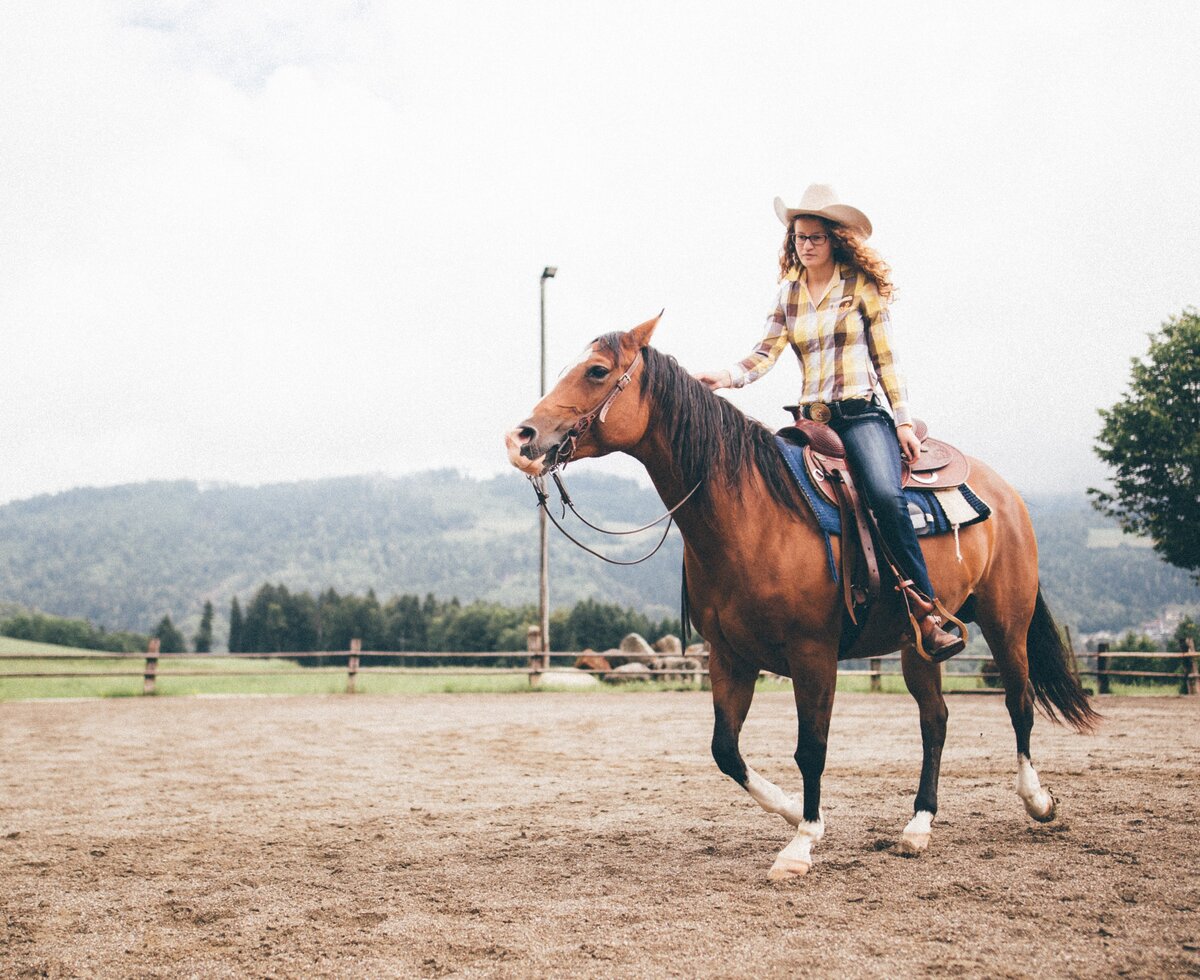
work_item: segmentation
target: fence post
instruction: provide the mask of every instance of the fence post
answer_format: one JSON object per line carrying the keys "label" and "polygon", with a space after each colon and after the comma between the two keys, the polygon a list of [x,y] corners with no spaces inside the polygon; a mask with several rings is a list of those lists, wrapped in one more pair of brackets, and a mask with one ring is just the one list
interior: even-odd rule
{"label": "fence post", "polygon": [[157,637],[149,640],[147,655],[145,659],[145,664],[143,680],[143,695],[154,695],[156,691],[156,680],[158,657],[160,650],[160,641]]}
{"label": "fence post", "polygon": [[869,690],[874,693],[882,692],[881,671],[882,660],[877,657],[869,658],[870,684]]}
{"label": "fence post", "polygon": [[348,672],[347,689],[347,693],[352,694],[356,693],[356,679],[359,668],[359,655],[361,651],[361,639],[351,639],[350,652],[347,666]]}
{"label": "fence post", "polygon": [[542,650],[540,625],[531,625],[527,631],[527,651],[529,655],[529,677],[531,688],[538,685],[544,659]]}
{"label": "fence post", "polygon": [[1181,662],[1183,673],[1180,684],[1180,693],[1184,695],[1195,695],[1200,694],[1200,678],[1196,677],[1196,662],[1195,658],[1196,652],[1194,641],[1191,637],[1185,637],[1181,643],[1182,658]]}
{"label": "fence post", "polygon": [[1109,694],[1108,659],[1106,655],[1109,649],[1109,644],[1106,642],[1098,642],[1096,651],[1097,677],[1097,690],[1099,694]]}

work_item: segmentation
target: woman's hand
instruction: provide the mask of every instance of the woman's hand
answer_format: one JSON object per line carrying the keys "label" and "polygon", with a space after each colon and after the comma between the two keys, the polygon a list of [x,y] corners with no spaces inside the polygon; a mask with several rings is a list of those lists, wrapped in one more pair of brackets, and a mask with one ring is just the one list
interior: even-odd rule
{"label": "woman's hand", "polygon": [[726,370],[715,372],[694,372],[692,376],[697,380],[704,384],[711,390],[717,390],[732,387],[732,381],[730,372]]}
{"label": "woman's hand", "polygon": [[920,453],[920,443],[916,436],[912,424],[904,423],[896,428],[902,458],[910,464],[916,461]]}

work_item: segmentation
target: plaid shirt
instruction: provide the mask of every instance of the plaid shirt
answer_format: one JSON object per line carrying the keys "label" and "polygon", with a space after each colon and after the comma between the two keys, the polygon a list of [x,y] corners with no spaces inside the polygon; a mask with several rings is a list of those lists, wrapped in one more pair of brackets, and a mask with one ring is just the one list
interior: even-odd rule
{"label": "plaid shirt", "polygon": [[[799,360],[804,380],[799,403],[830,402],[851,398],[870,398],[879,384],[883,388],[897,425],[912,422],[904,380],[892,349],[887,306],[870,279],[860,274],[855,295],[847,295],[854,274],[846,266],[840,266],[821,297],[814,302],[804,277],[793,271],[781,284],[777,306],[767,321],[765,336],[753,351],[730,370],[733,386],[739,388],[760,378],[770,370],[789,342]],[[839,311],[846,306],[852,307],[838,323]]]}

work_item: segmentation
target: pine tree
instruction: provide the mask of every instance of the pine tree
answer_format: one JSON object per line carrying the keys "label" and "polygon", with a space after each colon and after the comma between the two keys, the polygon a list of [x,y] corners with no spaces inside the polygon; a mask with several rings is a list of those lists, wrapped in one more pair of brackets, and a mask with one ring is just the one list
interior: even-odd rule
{"label": "pine tree", "polygon": [[243,652],[243,615],[236,594],[231,601],[228,649],[230,653],[238,653]]}
{"label": "pine tree", "polygon": [[186,641],[182,633],[175,627],[169,615],[165,615],[151,635],[160,640],[160,653],[186,653]]}
{"label": "pine tree", "polygon": [[193,639],[193,648],[196,653],[210,653],[212,645],[212,634],[213,608],[211,601],[206,601],[203,608],[202,617],[199,628]]}

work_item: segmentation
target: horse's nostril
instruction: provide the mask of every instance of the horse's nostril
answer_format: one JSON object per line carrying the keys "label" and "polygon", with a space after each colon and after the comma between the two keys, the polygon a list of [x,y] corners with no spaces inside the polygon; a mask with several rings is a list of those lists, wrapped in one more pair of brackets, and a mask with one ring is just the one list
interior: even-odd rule
{"label": "horse's nostril", "polygon": [[522,445],[533,443],[537,435],[537,430],[530,426],[526,425],[518,427],[517,432],[518,439]]}

